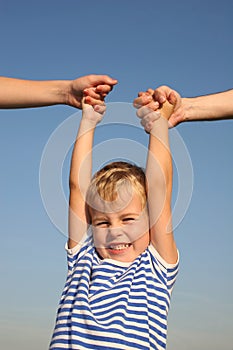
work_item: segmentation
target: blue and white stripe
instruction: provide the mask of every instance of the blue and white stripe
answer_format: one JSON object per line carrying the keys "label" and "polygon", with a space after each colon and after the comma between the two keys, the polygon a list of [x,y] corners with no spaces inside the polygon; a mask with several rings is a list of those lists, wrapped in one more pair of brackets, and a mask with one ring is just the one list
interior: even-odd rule
{"label": "blue and white stripe", "polygon": [[68,250],[68,276],[58,310],[56,324],[49,350],[70,349],[76,349],[80,350],[87,349],[108,350],[119,349],[123,350],[138,349],[149,350],[153,349],[157,350],[166,349],[167,325],[167,316],[170,303],[171,292],[178,272],[178,263],[174,265],[168,265],[160,257],[154,248],[150,245],[133,263],[123,263],[109,259],[100,260],[94,247],[88,243],[81,247],[79,251],[75,250]]}

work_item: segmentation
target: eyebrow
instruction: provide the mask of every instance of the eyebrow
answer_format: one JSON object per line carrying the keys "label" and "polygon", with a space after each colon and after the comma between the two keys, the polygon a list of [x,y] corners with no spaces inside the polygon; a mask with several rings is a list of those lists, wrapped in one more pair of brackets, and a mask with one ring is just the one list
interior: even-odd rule
{"label": "eyebrow", "polygon": [[125,213],[120,216],[120,218],[123,218],[129,216],[138,216],[142,213],[128,212],[130,213]]}

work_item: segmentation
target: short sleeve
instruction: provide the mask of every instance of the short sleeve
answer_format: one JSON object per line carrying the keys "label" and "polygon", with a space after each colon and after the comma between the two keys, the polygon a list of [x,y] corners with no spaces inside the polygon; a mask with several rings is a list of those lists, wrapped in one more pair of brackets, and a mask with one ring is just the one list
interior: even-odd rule
{"label": "short sleeve", "polygon": [[86,254],[86,252],[91,248],[92,250],[92,237],[88,236],[87,235],[85,242],[78,243],[75,247],[71,248],[68,248],[68,243],[65,244],[65,249],[67,253],[67,259],[68,269],[68,273],[70,273],[76,266],[81,257]]}
{"label": "short sleeve", "polygon": [[153,266],[157,275],[159,274],[162,281],[167,287],[170,292],[172,291],[174,284],[176,280],[179,269],[179,251],[177,251],[178,253],[178,258],[176,263],[174,264],[170,264],[165,261],[159,254],[155,248],[150,243],[149,247],[149,251],[152,257],[152,260]]}
{"label": "short sleeve", "polygon": [[82,244],[78,244],[74,247],[72,248],[68,248],[68,243],[67,241],[65,245],[65,249],[67,253],[67,255],[68,255],[72,256],[78,253],[82,246]]}

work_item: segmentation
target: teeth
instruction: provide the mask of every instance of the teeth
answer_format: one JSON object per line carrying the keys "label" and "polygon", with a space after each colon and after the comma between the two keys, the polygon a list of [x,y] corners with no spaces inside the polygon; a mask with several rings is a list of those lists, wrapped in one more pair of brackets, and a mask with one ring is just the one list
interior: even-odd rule
{"label": "teeth", "polygon": [[131,245],[129,244],[120,244],[118,245],[113,245],[108,248],[116,250],[121,250],[129,247]]}

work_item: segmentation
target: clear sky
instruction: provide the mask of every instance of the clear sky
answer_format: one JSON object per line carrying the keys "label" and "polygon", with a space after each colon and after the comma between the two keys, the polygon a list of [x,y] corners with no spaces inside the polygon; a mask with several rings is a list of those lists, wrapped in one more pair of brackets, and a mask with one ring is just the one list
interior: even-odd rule
{"label": "clear sky", "polygon": [[[141,151],[146,152],[147,139],[132,115],[131,103],[139,91],[164,84],[169,85],[178,90],[182,96],[192,96],[216,92],[232,88],[233,64],[232,16],[233,4],[231,0],[213,1],[206,0],[156,1],[120,0],[116,1],[42,0],[0,0],[0,75],[29,79],[70,79],[92,73],[110,75],[118,79],[119,83],[107,100],[109,104],[109,121],[119,123],[100,127],[96,137],[97,151],[96,162],[101,154],[104,162],[110,157],[116,157],[119,143],[125,151],[124,158],[135,156],[137,162]],[[48,107],[23,110],[0,110],[0,144],[1,164],[0,201],[1,209],[0,232],[1,238],[0,253],[1,307],[0,348],[6,350],[47,350],[54,324],[57,307],[66,276],[66,257],[64,249],[66,234],[61,230],[68,214],[60,204],[56,189],[51,186],[56,168],[50,160],[45,161],[42,154],[51,154],[46,142],[56,139],[54,157],[63,154],[61,170],[63,190],[67,199],[70,149],[62,149],[70,130],[70,145],[76,126],[71,130],[68,123],[73,121],[74,109],[67,106]],[[178,175],[174,182],[174,199],[181,190],[191,195],[190,205],[184,208],[183,219],[175,229],[175,235],[180,254],[181,263],[179,277],[173,293],[169,319],[168,350],[233,350],[233,283],[232,274],[233,260],[232,187],[233,169],[232,155],[233,143],[233,121],[185,123],[171,131],[178,165],[175,171]],[[61,223],[52,221],[52,208],[56,212],[59,206]],[[47,216],[42,197],[47,195],[51,205]],[[180,139],[184,141],[180,153],[175,150]],[[180,154],[185,158],[184,164],[178,159]],[[127,123],[131,126],[124,125],[124,109]],[[76,117],[78,127],[79,113]]]}

